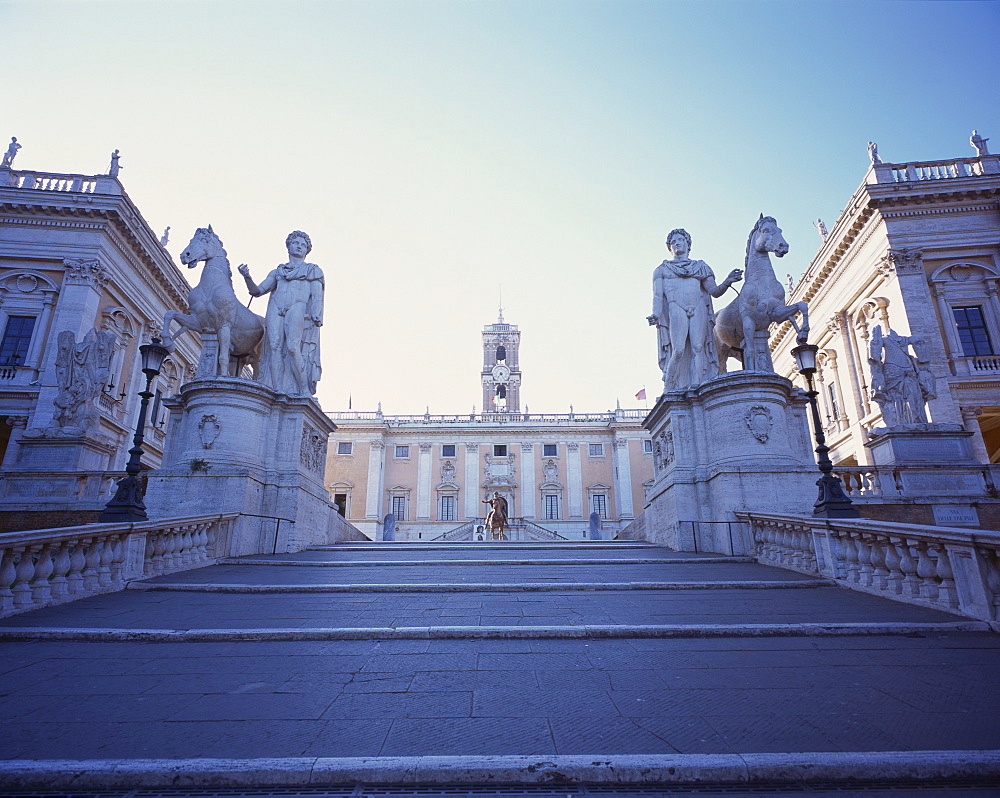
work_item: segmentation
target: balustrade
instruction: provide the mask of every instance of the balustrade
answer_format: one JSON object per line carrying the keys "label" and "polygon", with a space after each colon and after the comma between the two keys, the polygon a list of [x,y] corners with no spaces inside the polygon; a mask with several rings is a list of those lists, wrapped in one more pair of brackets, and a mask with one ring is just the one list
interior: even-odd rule
{"label": "balustrade", "polygon": [[[0,617],[61,603],[83,597],[121,590],[129,581],[208,565],[228,553],[228,537],[230,525],[236,514],[133,524],[107,524],[0,534]],[[131,551],[144,552],[141,559],[131,567],[126,561]]]}
{"label": "balustrade", "polygon": [[757,558],[759,562],[835,579],[845,586],[903,601],[987,620],[1000,632],[1000,532],[921,526],[862,520],[815,519],[809,517],[736,513],[740,519],[749,522]]}

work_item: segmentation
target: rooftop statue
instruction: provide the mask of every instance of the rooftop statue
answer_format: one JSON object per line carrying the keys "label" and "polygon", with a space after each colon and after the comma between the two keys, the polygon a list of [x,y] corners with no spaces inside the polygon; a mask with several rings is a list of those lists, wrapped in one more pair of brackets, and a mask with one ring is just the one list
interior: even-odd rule
{"label": "rooftop statue", "polygon": [[321,373],[319,329],[322,325],[325,285],[323,272],[317,265],[305,262],[305,258],[312,249],[311,238],[301,230],[288,234],[285,242],[290,260],[270,272],[258,286],[252,279],[245,263],[238,267],[252,296],[270,293],[265,320],[265,351],[261,366],[261,381],[278,391],[294,396],[314,396]]}
{"label": "rooftop statue", "polygon": [[875,142],[869,141],[867,146],[868,148],[868,153],[872,164],[876,164],[883,163],[878,153],[878,147]]}
{"label": "rooftop statue", "polygon": [[11,142],[6,151],[0,164],[0,168],[6,167],[8,168],[12,166],[12,161],[22,146],[17,141],[16,137],[12,137]]}
{"label": "rooftop statue", "polygon": [[976,150],[979,157],[989,155],[987,144],[990,138],[984,138],[974,129],[970,138],[970,143]]}
{"label": "rooftop statue", "polygon": [[[744,370],[775,372],[767,342],[768,330],[771,323],[789,321],[796,330],[799,343],[805,342],[809,329],[807,304],[802,301],[789,305],[785,305],[785,290],[776,277],[768,254],[774,252],[779,258],[787,254],[789,248],[775,219],[761,215],[748,237],[745,260],[745,283],[738,297],[720,312],[715,332],[721,367],[725,371],[727,357],[741,355]],[[799,313],[802,317],[801,324],[796,324],[795,317]]]}
{"label": "rooftop statue", "polygon": [[216,333],[218,337],[218,354],[214,370],[216,376],[237,376],[244,362],[251,366],[256,377],[259,373],[260,345],[264,335],[263,320],[244,306],[235,294],[229,262],[221,241],[210,227],[199,228],[180,256],[181,262],[193,269],[199,262],[204,264],[200,281],[189,294],[187,315],[170,309],[166,312],[162,325],[163,345],[169,347],[172,342],[170,326],[175,319],[180,325],[181,331],[190,330],[202,333]]}
{"label": "rooftop statue", "polygon": [[169,240],[169,232],[171,228],[169,225],[164,230],[159,242],[161,246],[166,246]]}
{"label": "rooftop statue", "polygon": [[827,238],[828,234],[828,230],[825,224],[822,219],[818,219],[813,222],[813,226],[817,229],[823,240]]}
{"label": "rooftop statue", "polygon": [[719,365],[713,336],[714,316],[711,298],[721,296],[732,284],[742,278],[742,270],[734,269],[720,285],[716,285],[714,273],[705,262],[688,258],[692,239],[684,229],[675,229],[667,236],[666,245],[672,257],[664,261],[655,269],[653,277],[653,307],[647,323],[657,328],[658,360],[663,376],[665,390],[681,390],[698,385],[719,374]]}
{"label": "rooftop statue", "polygon": [[111,153],[111,158],[108,175],[112,177],[117,177],[121,168],[119,161],[120,157],[118,148]]}
{"label": "rooftop statue", "polygon": [[[922,338],[901,336],[890,328],[884,335],[881,325],[874,328],[870,345],[869,360],[872,375],[871,388],[872,398],[878,403],[887,427],[928,423],[925,407],[926,400],[935,398],[935,377],[929,370],[926,359],[921,357]],[[916,357],[909,354],[908,347],[913,347]]]}

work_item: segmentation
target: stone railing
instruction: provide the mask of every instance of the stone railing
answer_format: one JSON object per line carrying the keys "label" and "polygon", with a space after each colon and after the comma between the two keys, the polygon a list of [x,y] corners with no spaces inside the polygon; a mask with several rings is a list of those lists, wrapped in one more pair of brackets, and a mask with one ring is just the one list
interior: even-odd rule
{"label": "stone railing", "polygon": [[392,427],[436,425],[515,423],[537,424],[541,425],[555,423],[607,423],[624,420],[640,420],[646,416],[649,411],[638,409],[621,410],[596,413],[547,414],[539,413],[474,413],[439,415],[386,415],[376,412],[344,411],[327,413],[328,417],[336,423],[344,423],[352,421],[376,421]]}
{"label": "stone railing", "polygon": [[896,499],[926,499],[931,496],[965,497],[978,498],[986,496],[997,497],[997,484],[1000,479],[1000,464],[978,465],[860,466],[834,466],[833,474],[842,480],[845,491],[852,500],[878,499],[882,501]]}
{"label": "stone railing", "polygon": [[121,194],[121,187],[116,178],[105,175],[86,175],[14,170],[6,169],[0,170],[0,188],[6,187],[37,190],[94,194],[93,193]]}
{"label": "stone railing", "polygon": [[130,581],[209,565],[229,554],[232,525],[237,513],[128,524],[96,524],[73,527],[0,534],[0,618],[93,595],[121,590]]}
{"label": "stone railing", "polygon": [[522,521],[525,532],[537,540],[570,540],[556,531],[551,530],[531,521],[525,520]]}
{"label": "stone railing", "polygon": [[832,519],[737,512],[738,517],[750,525],[758,562],[834,579],[843,586],[900,601],[964,615],[988,622],[995,631],[1000,631],[1000,532],[845,519]]}
{"label": "stone railing", "polygon": [[477,522],[471,521],[444,533],[432,539],[435,542],[453,542],[470,540]]}
{"label": "stone railing", "polygon": [[973,376],[984,375],[988,374],[993,375],[1000,373],[1000,356],[992,355],[987,356],[955,357],[952,360],[954,365],[956,374],[963,376],[969,375]]}
{"label": "stone railing", "polygon": [[1000,155],[985,155],[978,157],[958,158],[954,159],[893,164],[887,163],[878,163],[873,166],[877,183],[907,183],[983,176],[1000,172]]}

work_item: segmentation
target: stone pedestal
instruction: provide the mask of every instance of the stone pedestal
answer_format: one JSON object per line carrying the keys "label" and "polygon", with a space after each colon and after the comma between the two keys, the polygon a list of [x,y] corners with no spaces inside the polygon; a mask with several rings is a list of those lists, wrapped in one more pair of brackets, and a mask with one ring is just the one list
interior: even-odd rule
{"label": "stone pedestal", "polygon": [[298,551],[309,545],[334,542],[334,511],[323,482],[328,437],[336,428],[313,398],[282,395],[256,382],[235,378],[216,377],[189,382],[169,404],[170,414],[164,467],[150,473],[145,501],[150,519],[230,512],[239,512],[231,554]]}
{"label": "stone pedestal", "polygon": [[961,424],[931,423],[887,428],[876,428],[864,446],[870,450],[874,465],[973,465],[978,463],[973,453],[971,439],[973,434],[965,429]]}
{"label": "stone pedestal", "polygon": [[807,418],[808,399],[786,379],[772,373],[740,371],[719,376],[695,388],[662,395],[643,423],[653,439],[655,478],[649,496],[647,527],[649,540],[678,550],[746,554],[751,546],[734,513],[738,511],[811,514],[817,495],[816,483],[820,474],[815,462]]}

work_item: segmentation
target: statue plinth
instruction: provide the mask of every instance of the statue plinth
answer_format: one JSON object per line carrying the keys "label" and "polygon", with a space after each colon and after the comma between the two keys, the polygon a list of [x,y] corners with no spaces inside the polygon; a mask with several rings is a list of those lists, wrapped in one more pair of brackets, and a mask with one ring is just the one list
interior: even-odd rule
{"label": "statue plinth", "polygon": [[972,465],[978,463],[973,453],[971,442],[972,434],[958,423],[925,423],[874,429],[865,445],[871,453],[873,463],[880,466],[913,465]]}
{"label": "statue plinth", "polygon": [[735,516],[736,511],[811,514],[817,495],[817,471],[807,419],[808,399],[786,379],[772,373],[740,371],[719,376],[692,389],[662,394],[642,424],[652,435],[655,478],[648,495],[649,539],[677,550],[746,554],[751,547]]}
{"label": "statue plinth", "polygon": [[215,377],[188,382],[167,405],[170,412],[164,466],[150,473],[145,501],[150,519],[214,513],[240,512],[231,555],[300,550],[309,545],[330,542],[334,510],[323,483],[328,436],[336,429],[314,398],[283,395],[257,382],[237,378]]}

